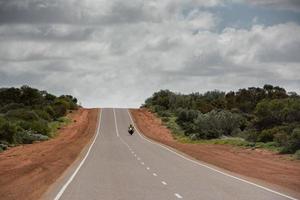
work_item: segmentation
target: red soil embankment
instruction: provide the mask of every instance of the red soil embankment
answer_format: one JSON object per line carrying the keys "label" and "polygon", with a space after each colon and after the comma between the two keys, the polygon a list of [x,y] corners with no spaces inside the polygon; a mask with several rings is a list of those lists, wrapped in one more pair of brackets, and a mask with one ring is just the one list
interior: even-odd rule
{"label": "red soil embankment", "polygon": [[143,134],[149,138],[179,150],[180,151],[197,159],[236,173],[263,181],[286,188],[300,194],[300,162],[288,160],[286,156],[263,150],[254,150],[235,147],[228,145],[204,144],[191,144],[181,143],[175,140],[172,136],[170,130],[163,125],[160,119],[159,119],[152,113],[145,109],[132,109],[131,112],[136,124]]}
{"label": "red soil embankment", "polygon": [[97,126],[99,109],[80,109],[68,115],[74,121],[70,124],[60,129],[58,136],[47,141],[26,145],[19,146],[0,153],[0,198],[8,200],[21,199],[33,200],[34,199],[39,199],[48,188],[76,159],[86,144],[88,144],[91,139],[94,135]]}

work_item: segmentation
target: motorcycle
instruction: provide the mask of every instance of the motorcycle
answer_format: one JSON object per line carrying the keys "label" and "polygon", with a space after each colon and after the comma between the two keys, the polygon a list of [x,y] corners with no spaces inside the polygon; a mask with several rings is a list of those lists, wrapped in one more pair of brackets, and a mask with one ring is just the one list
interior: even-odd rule
{"label": "motorcycle", "polygon": [[134,132],[134,129],[133,128],[129,128],[128,131],[128,132],[131,136]]}

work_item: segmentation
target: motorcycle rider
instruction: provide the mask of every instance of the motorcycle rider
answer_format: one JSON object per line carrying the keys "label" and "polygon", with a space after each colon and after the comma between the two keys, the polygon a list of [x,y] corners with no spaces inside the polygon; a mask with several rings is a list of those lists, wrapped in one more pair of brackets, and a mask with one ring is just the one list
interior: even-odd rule
{"label": "motorcycle rider", "polygon": [[128,128],[128,132],[132,134],[134,132],[134,128],[132,124],[130,124]]}

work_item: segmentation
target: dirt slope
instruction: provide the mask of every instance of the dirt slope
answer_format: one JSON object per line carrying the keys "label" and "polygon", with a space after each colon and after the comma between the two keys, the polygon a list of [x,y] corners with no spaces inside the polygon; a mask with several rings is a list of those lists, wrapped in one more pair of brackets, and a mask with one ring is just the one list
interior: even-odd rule
{"label": "dirt slope", "polygon": [[132,109],[131,112],[135,122],[140,130],[149,138],[170,146],[183,152],[197,159],[245,176],[260,180],[283,187],[296,192],[297,196],[300,194],[300,162],[288,160],[286,156],[280,155],[266,151],[246,149],[224,145],[198,144],[186,144],[180,143],[173,139],[170,130],[163,126],[161,120],[156,117],[145,109]]}
{"label": "dirt slope", "polygon": [[74,121],[74,122],[60,130],[57,137],[48,141],[27,145],[19,146],[6,151],[0,154],[0,199],[10,200],[17,199],[24,199],[29,200],[38,199],[47,189],[63,172],[76,158],[83,148],[90,140],[96,131],[99,109],[80,109],[70,114],[70,116]]}

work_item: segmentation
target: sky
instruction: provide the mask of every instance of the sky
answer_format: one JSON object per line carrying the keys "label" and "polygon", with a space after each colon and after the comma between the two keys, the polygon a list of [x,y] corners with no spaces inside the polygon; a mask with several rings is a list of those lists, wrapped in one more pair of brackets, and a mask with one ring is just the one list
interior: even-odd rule
{"label": "sky", "polygon": [[213,90],[229,91],[251,86],[262,87],[265,83],[283,87],[290,91],[300,92],[300,0],[128,0],[0,0],[0,87],[16,87],[27,85],[58,95],[70,94],[78,98],[84,107],[138,107],[155,92],[161,89],[169,89],[179,93],[201,92]]}

